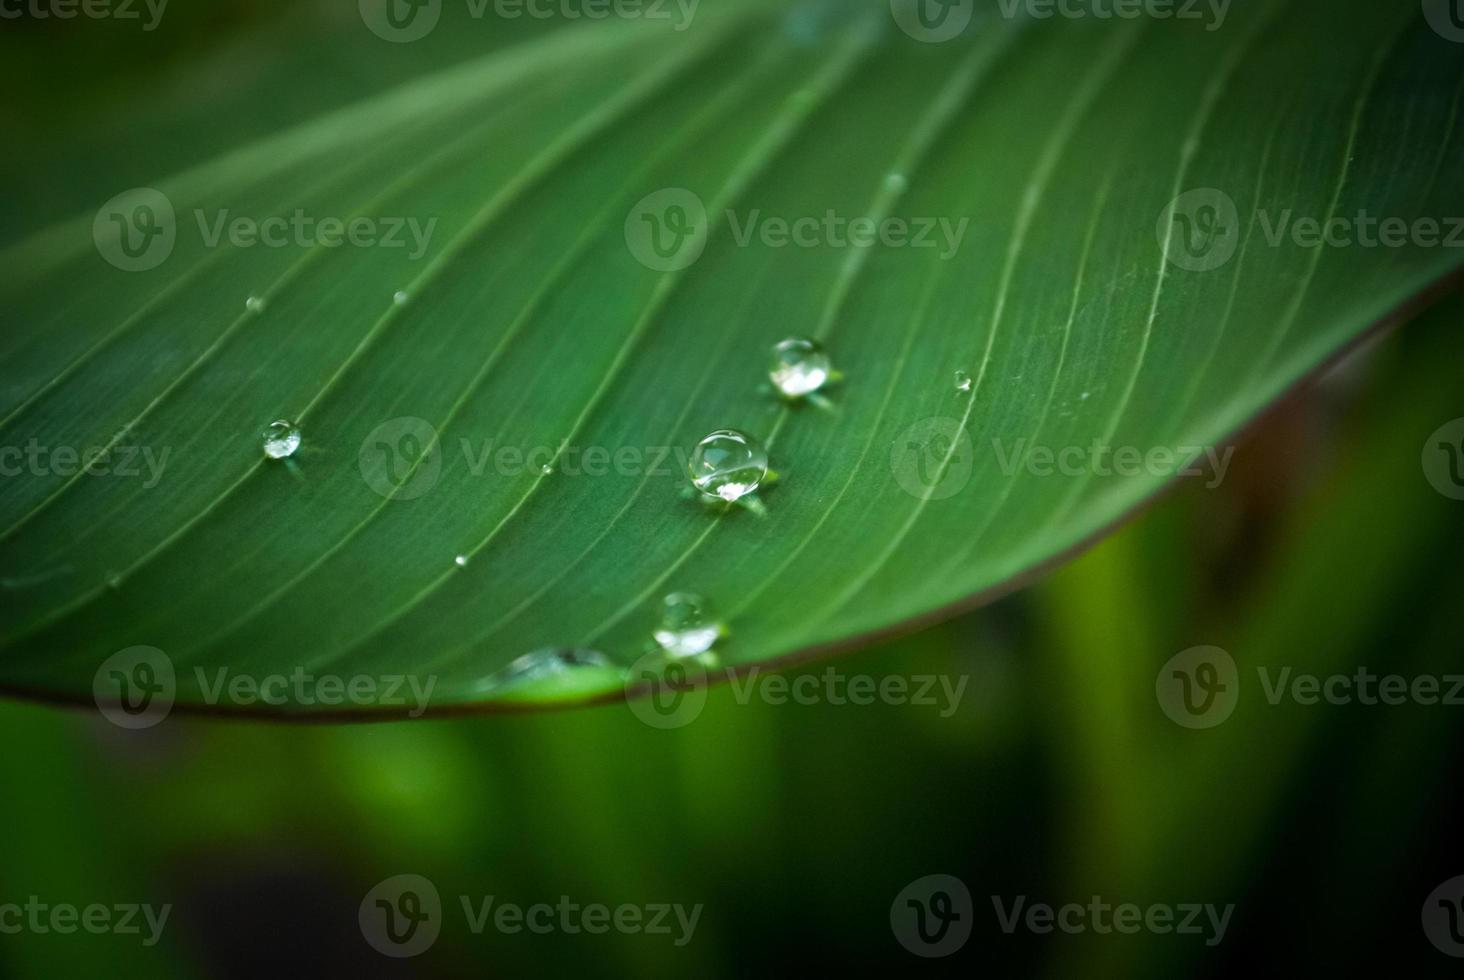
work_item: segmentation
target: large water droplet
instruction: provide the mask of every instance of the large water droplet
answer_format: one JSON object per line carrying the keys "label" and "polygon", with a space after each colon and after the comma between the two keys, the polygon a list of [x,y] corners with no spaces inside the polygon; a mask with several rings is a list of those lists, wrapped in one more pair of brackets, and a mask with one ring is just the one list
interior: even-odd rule
{"label": "large water droplet", "polygon": [[795,398],[801,397],[816,391],[828,382],[831,374],[831,361],[823,347],[815,340],[803,337],[793,337],[781,341],[773,347],[769,374],[773,383],[784,396]]}
{"label": "large water droplet", "polygon": [[958,391],[964,393],[970,393],[973,389],[973,380],[968,372],[959,368],[955,373],[955,386]]}
{"label": "large water droplet", "polygon": [[266,303],[265,298],[251,294],[246,300],[245,305],[247,310],[252,313],[260,313],[265,309]]}
{"label": "large water droplet", "polygon": [[299,448],[302,437],[300,429],[289,420],[277,420],[268,425],[263,433],[263,450],[266,456],[272,459],[283,459],[292,456]]}
{"label": "large water droplet", "polygon": [[715,618],[707,601],[699,595],[685,591],[668,594],[663,600],[661,625],[653,632],[654,641],[667,653],[677,657],[695,656],[707,652],[722,634],[722,624]]}
{"label": "large water droplet", "polygon": [[688,462],[688,471],[694,486],[704,494],[733,502],[755,491],[767,475],[768,459],[766,451],[752,438],[736,430],[724,429],[714,431],[700,441],[694,449]]}
{"label": "large water droplet", "polygon": [[529,685],[549,679],[589,669],[607,670],[612,666],[602,653],[591,649],[569,648],[546,648],[520,656],[489,677],[485,688],[498,689]]}

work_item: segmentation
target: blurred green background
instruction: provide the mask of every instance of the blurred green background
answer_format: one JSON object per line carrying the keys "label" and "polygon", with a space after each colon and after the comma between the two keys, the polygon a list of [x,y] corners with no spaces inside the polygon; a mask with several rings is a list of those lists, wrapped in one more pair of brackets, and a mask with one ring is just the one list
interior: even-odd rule
{"label": "blurred green background", "polygon": [[[299,726],[178,719],[143,732],[125,732],[88,713],[0,702],[0,775],[7,790],[0,846],[0,902],[173,904],[161,943],[147,949],[135,935],[0,934],[0,970],[13,977],[742,976],[818,971],[1046,976],[1373,975],[1381,955],[1397,977],[1458,973],[1423,933],[1419,910],[1432,888],[1463,870],[1460,707],[1267,704],[1255,668],[1317,673],[1445,674],[1460,668],[1463,506],[1436,493],[1419,467],[1425,438],[1464,410],[1464,302],[1455,298],[1350,360],[1252,429],[1218,489],[1192,479],[1093,550],[995,606],[832,662],[843,675],[968,677],[958,711],[911,705],[768,704],[717,686],[692,724],[665,731],[646,726],[627,706],[372,726]],[[15,94],[0,111],[12,150],[0,167],[12,200],[3,242],[95,202],[89,183],[67,178],[122,138],[110,183],[124,187],[482,49],[484,40],[448,30],[386,62],[334,38],[355,4],[234,1],[178,7],[153,35],[94,24],[61,40],[59,23],[8,22],[0,36],[0,80]],[[991,899],[1086,903],[1095,894],[1111,902],[1236,904],[1225,940],[1211,949],[1198,936],[1002,933]],[[457,896],[513,902],[702,903],[693,940],[678,948],[668,936],[471,933]],[[428,876],[448,906],[440,938],[424,956],[385,960],[362,939],[356,910],[375,883],[403,872]],[[1241,667],[1241,695],[1231,719],[1209,731],[1180,728],[1159,710],[1154,677],[1173,654],[1201,643],[1226,648]],[[952,957],[927,962],[902,949],[890,927],[890,905],[909,882],[935,872],[959,876],[972,892],[972,938]],[[253,25],[296,19],[293,48],[251,41]],[[168,93],[142,121],[121,108],[146,91]],[[281,65],[316,82],[274,92],[268,80]]]}

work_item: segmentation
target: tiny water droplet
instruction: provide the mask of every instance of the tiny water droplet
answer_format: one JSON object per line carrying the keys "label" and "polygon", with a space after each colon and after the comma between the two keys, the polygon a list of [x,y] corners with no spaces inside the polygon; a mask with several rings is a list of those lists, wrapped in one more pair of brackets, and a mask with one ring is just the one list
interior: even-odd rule
{"label": "tiny water droplet", "polygon": [[454,559],[454,563],[459,567],[466,567],[469,560],[467,556],[463,554],[459,554]]}
{"label": "tiny water droplet", "polygon": [[768,459],[766,451],[752,438],[736,430],[722,429],[710,433],[695,446],[688,462],[688,472],[694,486],[704,494],[732,502],[755,491],[767,475]]}
{"label": "tiny water droplet", "polygon": [[653,633],[654,640],[666,653],[678,657],[696,656],[710,650],[723,632],[722,624],[716,619],[707,600],[695,593],[675,592],[664,597],[662,604],[662,617],[660,625]]}
{"label": "tiny water droplet", "polygon": [[543,476],[547,476],[552,474],[554,469],[552,464],[547,463],[539,466],[539,473]]}
{"label": "tiny water droplet", "polygon": [[410,300],[410,295],[407,291],[399,290],[393,294],[393,301],[396,306],[405,306]]}
{"label": "tiny water droplet", "polygon": [[1090,396],[1090,392],[1085,391],[1081,393],[1079,397],[1081,401],[1086,401]]}
{"label": "tiny water droplet", "polygon": [[107,587],[112,590],[116,590],[120,588],[124,581],[121,574],[114,572],[108,572],[105,579]]}
{"label": "tiny water droplet", "polygon": [[885,177],[884,181],[884,185],[886,189],[896,193],[900,193],[906,190],[908,186],[908,180],[905,175],[897,172],[892,172]]}
{"label": "tiny water droplet", "polygon": [[958,391],[965,393],[973,391],[973,380],[968,372],[962,369],[958,369],[955,373],[955,386]]}
{"label": "tiny water droplet", "polygon": [[773,383],[784,396],[798,398],[816,391],[828,382],[832,368],[829,356],[817,341],[807,337],[791,337],[779,342],[773,347],[769,375]]}
{"label": "tiny water droplet", "polygon": [[298,450],[302,438],[300,429],[289,420],[276,420],[266,427],[263,434],[263,450],[266,456],[272,459],[282,459],[290,457]]}
{"label": "tiny water droplet", "polygon": [[254,313],[260,313],[265,309],[266,303],[265,298],[255,295],[251,295],[246,299],[245,304],[247,311]]}

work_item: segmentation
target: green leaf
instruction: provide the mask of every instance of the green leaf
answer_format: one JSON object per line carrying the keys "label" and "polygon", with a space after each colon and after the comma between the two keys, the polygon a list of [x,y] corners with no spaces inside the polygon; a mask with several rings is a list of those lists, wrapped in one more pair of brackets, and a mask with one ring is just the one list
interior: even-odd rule
{"label": "green leaf", "polygon": [[[86,701],[99,666],[118,650],[144,644],[167,653],[182,706],[295,711],[398,710],[384,685],[334,706],[294,695],[273,706],[211,692],[221,680],[297,674],[432,679],[431,707],[613,697],[646,649],[665,592],[701,592],[728,623],[715,663],[735,669],[848,645],[996,594],[1089,541],[1199,461],[1207,482],[1224,478],[1228,435],[1373,329],[1416,308],[1461,266],[1448,217],[1464,213],[1458,121],[1464,52],[1411,4],[1274,2],[1237,5],[1219,20],[1021,19],[981,6],[969,27],[939,44],[902,31],[902,5],[719,6],[681,30],[648,21],[569,25],[395,87],[152,184],[160,197],[128,197],[25,237],[2,254],[0,568],[6,602],[0,680],[11,691]],[[753,508],[716,509],[684,496],[683,456],[706,432],[728,426],[763,439],[779,476]],[[766,385],[769,347],[791,333],[821,339],[844,377],[818,401],[780,402]],[[170,253],[132,272],[118,230],[150,228],[139,202],[176,215]],[[319,245],[294,216],[358,223],[405,243]],[[265,459],[260,432],[276,418],[298,421],[304,444],[291,460]],[[520,657],[548,648],[589,648],[584,667],[525,673]],[[272,217],[283,246],[230,240],[228,221]],[[648,236],[685,216],[692,231],[668,262]],[[864,217],[882,234],[872,246],[851,247],[849,222]],[[122,191],[98,164],[92,198],[100,204]],[[363,30],[359,43],[389,61],[406,55]],[[105,447],[91,473],[68,458]],[[1333,238],[1310,241],[1306,218]]]}

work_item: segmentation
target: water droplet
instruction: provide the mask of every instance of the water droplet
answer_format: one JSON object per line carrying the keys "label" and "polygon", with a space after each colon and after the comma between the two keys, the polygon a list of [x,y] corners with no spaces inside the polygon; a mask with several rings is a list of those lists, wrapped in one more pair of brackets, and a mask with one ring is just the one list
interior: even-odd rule
{"label": "water droplet", "polygon": [[905,175],[897,172],[893,172],[885,176],[884,185],[887,190],[897,193],[900,193],[906,190],[908,186],[908,181]]}
{"label": "water droplet", "polygon": [[292,456],[299,448],[302,438],[300,429],[289,420],[278,420],[273,422],[263,431],[263,450],[266,456],[272,459],[283,459]]}
{"label": "water droplet", "polygon": [[1085,402],[1089,398],[1091,393],[1085,391],[1080,394],[1079,399]]}
{"label": "water droplet", "polygon": [[527,685],[591,668],[605,670],[613,667],[602,653],[591,649],[567,648],[546,648],[520,656],[501,669],[493,673],[487,680],[486,688],[493,689]]}
{"label": "water droplet", "polygon": [[752,438],[736,430],[723,429],[712,432],[696,445],[688,462],[688,471],[693,484],[703,494],[731,502],[755,491],[767,475],[768,459],[766,451]]}
{"label": "water droplet", "polygon": [[247,310],[252,313],[260,313],[265,309],[266,303],[265,298],[251,294],[246,300],[245,305]]}
{"label": "water droplet", "polygon": [[967,371],[962,369],[955,372],[955,385],[957,390],[964,393],[972,392],[973,388],[973,380]]}
{"label": "water droplet", "polygon": [[393,294],[393,301],[396,306],[405,306],[410,300],[410,294],[402,289]]}
{"label": "water droplet", "polygon": [[661,625],[653,632],[654,641],[667,653],[677,657],[695,656],[709,651],[723,632],[722,624],[716,619],[708,602],[699,595],[685,591],[668,594],[663,600]]}
{"label": "water droplet", "polygon": [[772,381],[779,391],[787,397],[798,398],[816,391],[828,382],[831,372],[831,362],[823,347],[815,340],[804,337],[793,337],[781,341],[773,347],[769,374]]}
{"label": "water droplet", "polygon": [[116,590],[122,586],[124,580],[121,574],[114,572],[108,572],[106,575],[106,584],[109,589]]}
{"label": "water droplet", "polygon": [[466,567],[469,560],[467,556],[463,554],[459,554],[454,559],[454,563],[459,567]]}
{"label": "water droplet", "polygon": [[543,476],[547,476],[552,474],[554,469],[552,464],[546,463],[539,467],[539,473]]}

